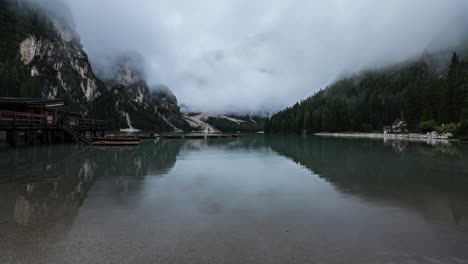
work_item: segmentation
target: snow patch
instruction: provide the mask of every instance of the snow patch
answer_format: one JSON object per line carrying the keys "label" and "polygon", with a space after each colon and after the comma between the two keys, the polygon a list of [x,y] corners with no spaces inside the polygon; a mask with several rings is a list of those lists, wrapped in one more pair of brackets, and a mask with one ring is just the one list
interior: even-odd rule
{"label": "snow patch", "polygon": [[122,129],[119,131],[126,132],[136,132],[141,130],[136,129],[133,127],[128,113],[124,113],[123,115],[124,115],[127,121],[128,128],[124,129]]}
{"label": "snow patch", "polygon": [[40,75],[39,71],[36,66],[33,66],[31,70],[31,76],[33,77],[38,76]]}
{"label": "snow patch", "polygon": [[138,94],[136,98],[136,102],[141,103],[143,103],[144,96],[142,91],[141,90],[140,88],[138,91]]}
{"label": "snow patch", "polygon": [[214,127],[204,121],[207,119],[206,115],[208,114],[200,114],[198,115],[192,116],[184,115],[184,119],[188,122],[191,127],[195,129],[199,129],[203,131],[205,133],[213,133],[218,132],[220,131],[214,128]]}
{"label": "snow patch", "polygon": [[[218,130],[206,122],[209,118],[224,119],[234,123],[239,124],[246,122],[247,121],[243,120],[223,115],[220,115],[205,113],[195,115],[191,116],[187,115],[184,115],[184,117],[191,127],[196,129],[200,129],[207,133],[215,132],[219,132],[219,130]],[[257,123],[252,119],[251,117],[252,122]]]}
{"label": "snow patch", "polygon": [[238,124],[245,122],[246,121],[242,120],[227,116],[223,115],[219,115],[204,113],[203,113],[193,116],[194,118],[202,121],[205,122],[210,118],[225,119]]}
{"label": "snow patch", "polygon": [[252,114],[250,114],[249,117],[250,121],[255,124],[258,123],[252,118]]}

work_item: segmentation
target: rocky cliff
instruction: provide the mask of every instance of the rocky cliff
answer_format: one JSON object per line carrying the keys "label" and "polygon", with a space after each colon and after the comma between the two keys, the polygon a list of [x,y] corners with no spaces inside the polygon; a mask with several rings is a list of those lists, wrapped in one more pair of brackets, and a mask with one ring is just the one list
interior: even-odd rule
{"label": "rocky cliff", "polygon": [[0,40],[2,44],[0,48],[0,55],[3,59],[0,63],[0,96],[27,97],[62,98],[71,110],[83,113],[87,117],[98,118],[108,120],[112,129],[131,128],[161,131],[179,130],[188,126],[180,113],[175,96],[168,90],[164,93],[157,91],[151,92],[145,79],[141,65],[137,65],[134,58],[127,56],[119,56],[105,69],[98,69],[94,70],[80,41],[78,35],[67,21],[44,11],[39,7],[28,4],[22,1],[8,0],[0,0]]}
{"label": "rocky cliff", "polygon": [[184,115],[185,120],[188,122],[194,131],[199,131],[207,133],[224,132],[234,132],[238,131],[243,132],[257,132],[263,130],[263,126],[266,119],[266,117],[259,115],[244,115],[234,114],[226,115],[203,113],[193,113]]}
{"label": "rocky cliff", "polygon": [[19,53],[23,64],[31,73],[31,77],[38,77],[44,80],[45,85],[41,89],[42,96],[48,98],[64,98],[71,107],[82,112],[86,115],[90,112],[89,104],[104,93],[103,86],[99,79],[97,79],[93,72],[87,56],[71,28],[63,24],[57,19],[52,18],[53,34],[47,36],[30,34],[23,40],[19,44]]}
{"label": "rocky cliff", "polygon": [[119,56],[114,58],[110,58],[108,62],[103,65],[97,65],[96,68],[97,75],[103,80],[106,86],[106,90],[114,97],[116,110],[125,120],[121,126],[131,130],[135,128],[140,129],[151,129],[153,124],[159,124],[160,130],[184,131],[189,127],[183,118],[176,98],[166,86],[160,85],[155,86],[150,89],[145,77],[144,68],[144,61],[140,55],[132,53]]}

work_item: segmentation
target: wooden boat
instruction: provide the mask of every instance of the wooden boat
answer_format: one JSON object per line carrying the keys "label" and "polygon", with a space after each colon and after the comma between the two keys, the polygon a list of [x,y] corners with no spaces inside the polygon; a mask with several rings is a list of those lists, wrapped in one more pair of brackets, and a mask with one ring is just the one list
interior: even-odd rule
{"label": "wooden boat", "polygon": [[184,137],[187,139],[203,139],[206,137],[203,135],[188,135]]}
{"label": "wooden boat", "polygon": [[146,139],[155,139],[159,137],[159,135],[155,134],[157,135],[139,135],[137,136],[138,138],[143,140]]}
{"label": "wooden boat", "polygon": [[94,137],[91,139],[95,142],[99,141],[120,142],[131,142],[135,141],[136,142],[140,142],[140,139],[136,137],[118,137],[114,136],[112,137]]}
{"label": "wooden boat", "polygon": [[180,139],[184,137],[181,135],[166,135],[162,137],[165,137],[163,138],[170,139]]}
{"label": "wooden boat", "polygon": [[138,139],[138,136],[130,135],[106,135],[105,138],[110,139],[123,139],[121,138],[130,139]]}
{"label": "wooden boat", "polygon": [[243,134],[232,134],[231,136],[236,138],[240,137],[244,137],[247,135]]}
{"label": "wooden boat", "polygon": [[93,146],[135,146],[140,144],[140,141],[97,141],[92,143]]}

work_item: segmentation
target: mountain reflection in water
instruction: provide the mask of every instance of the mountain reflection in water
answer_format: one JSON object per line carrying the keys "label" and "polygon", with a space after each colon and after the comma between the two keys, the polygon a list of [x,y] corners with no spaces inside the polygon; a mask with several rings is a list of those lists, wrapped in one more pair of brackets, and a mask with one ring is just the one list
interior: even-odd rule
{"label": "mountain reflection in water", "polygon": [[139,147],[123,148],[81,148],[71,145],[0,150],[0,256],[7,256],[0,263],[35,263],[39,262],[82,263],[122,262],[127,263],[291,263],[438,263],[468,263],[468,146],[458,144],[442,144],[433,146],[419,143],[349,138],[304,137],[292,135],[252,135],[238,139],[145,141]]}

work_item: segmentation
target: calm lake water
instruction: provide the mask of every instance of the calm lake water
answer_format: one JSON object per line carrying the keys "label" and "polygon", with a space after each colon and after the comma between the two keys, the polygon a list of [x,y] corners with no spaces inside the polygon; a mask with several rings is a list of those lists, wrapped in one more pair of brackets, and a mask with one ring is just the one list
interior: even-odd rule
{"label": "calm lake water", "polygon": [[468,145],[432,145],[379,140],[261,135],[252,135],[241,139],[188,140],[166,140],[147,141],[137,148],[78,148],[73,145],[12,149],[0,147],[0,263],[307,263],[468,263]]}

